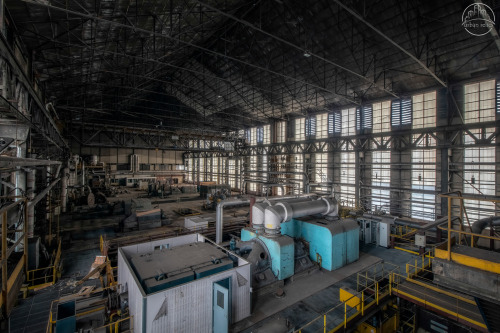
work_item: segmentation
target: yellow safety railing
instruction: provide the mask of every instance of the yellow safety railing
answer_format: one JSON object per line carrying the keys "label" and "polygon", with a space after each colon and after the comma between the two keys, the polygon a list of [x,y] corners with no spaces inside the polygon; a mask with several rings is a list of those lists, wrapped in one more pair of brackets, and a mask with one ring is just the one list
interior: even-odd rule
{"label": "yellow safety railing", "polygon": [[108,324],[95,329],[95,331],[101,331],[105,328],[105,332],[114,333],[118,333],[121,331],[120,328],[120,324],[129,321],[129,326],[131,331],[133,331],[133,316],[131,316],[124,318],[120,318],[120,319],[114,322],[112,322]]}
{"label": "yellow safety railing", "polygon": [[[57,311],[54,311],[56,305],[61,300],[57,299],[52,301],[50,307],[49,318],[46,329],[46,333],[52,333],[54,332],[53,328],[57,321],[55,320]],[[75,313],[75,317],[82,317],[96,312],[105,310],[106,309],[105,305],[100,307],[96,307],[86,311],[80,311]],[[104,288],[93,290],[90,294],[99,292],[103,292],[104,290],[111,289],[116,290],[120,285],[115,285]],[[115,326],[111,326],[118,322],[122,322],[125,320],[132,318],[132,316],[128,316],[130,317],[123,318],[116,322],[113,322],[100,328],[110,327],[114,329]],[[109,332],[117,332],[119,331],[111,330]],[[75,298],[75,301],[79,300]]]}
{"label": "yellow safety railing", "polygon": [[[327,332],[332,333],[347,328],[347,325],[359,316],[363,316],[365,312],[378,305],[380,301],[391,293],[392,275],[395,271],[399,271],[399,267],[395,265],[385,263],[381,265],[376,265],[365,272],[359,273],[357,278],[358,286],[358,291],[362,286],[363,288],[360,292],[361,298],[359,306],[351,307],[346,305],[359,296],[353,296],[322,314],[295,331],[300,333],[304,330],[313,326],[318,330],[320,325],[323,332]],[[337,314],[333,318],[327,316],[331,314]],[[389,280],[387,284],[381,282],[385,280]],[[393,269],[386,269],[388,265]],[[339,318],[342,313],[342,319]]]}
{"label": "yellow safety railing", "polygon": [[[302,332],[306,329],[312,329],[316,332],[320,331],[332,333],[346,329],[349,323],[362,316],[373,307],[379,304],[381,300],[390,295],[402,296],[440,311],[480,329],[486,329],[486,325],[481,321],[477,320],[477,314],[470,310],[470,305],[475,305],[475,300],[444,290],[437,286],[431,285],[432,281],[422,277],[423,273],[431,273],[432,253],[425,253],[414,261],[406,264],[406,274],[400,274],[397,268],[390,270],[376,266],[364,272],[360,272],[357,277],[358,285],[358,290],[362,289],[358,294],[346,300],[317,317],[294,332]],[[408,327],[415,327],[415,317],[405,318],[402,324]],[[453,300],[447,308],[440,303],[442,295],[448,296]],[[416,288],[422,288],[427,292],[423,293]],[[389,283],[381,283],[386,279]],[[404,281],[404,288],[400,287]]]}
{"label": "yellow safety railing", "polygon": [[394,233],[391,233],[390,237],[391,236],[397,238],[405,238],[411,235],[417,231],[417,229],[404,225],[397,225],[393,227],[394,229]]}
{"label": "yellow safety railing", "polygon": [[[408,278],[414,277],[415,276],[422,272],[430,272],[432,271],[427,271],[427,268],[430,268],[432,264],[432,260],[434,257],[430,254],[432,253],[427,253],[422,255],[418,258],[415,258],[413,263],[410,262],[406,264],[406,274]],[[420,258],[420,263],[419,261]]]}
{"label": "yellow safety railing", "polygon": [[[444,290],[436,286],[429,284],[433,281],[422,279],[416,280],[411,277],[406,276],[395,273],[392,273],[392,279],[391,293],[410,299],[419,304],[421,304],[427,308],[433,308],[452,317],[483,329],[487,329],[485,323],[472,318],[478,314],[470,310],[470,305],[476,306],[475,301],[457,294]],[[449,306],[443,306],[442,296],[438,294],[446,295],[455,301],[447,304]],[[421,271],[425,271],[421,267],[417,267]],[[406,282],[401,290],[402,282]],[[421,288],[426,291],[423,293]]]}
{"label": "yellow safety railing", "polygon": [[[61,241],[59,241],[58,247],[53,264],[50,266],[33,270],[27,270],[27,281],[29,285],[28,289],[34,289],[49,286],[54,284],[57,280],[59,273],[59,268],[61,256]],[[41,275],[43,276],[38,276],[41,272],[46,272]]]}
{"label": "yellow safety railing", "polygon": [[[447,198],[448,210],[448,214],[447,227],[438,226],[439,229],[447,232],[447,239],[448,239],[446,252],[446,256],[447,260],[451,260],[451,248],[452,244],[451,240],[452,234],[459,234],[458,241],[461,242],[463,236],[470,236],[471,242],[470,246],[473,247],[475,242],[475,237],[499,241],[500,241],[500,237],[482,235],[469,232],[463,230],[463,216],[465,216],[468,225],[470,226],[470,224],[467,213],[466,208],[464,204],[464,200],[472,200],[486,202],[491,202],[496,204],[500,203],[500,199],[490,199],[470,197],[463,197],[460,191],[455,192],[449,193],[439,194],[440,197]],[[452,204],[453,200],[458,200],[460,209],[460,230],[454,229],[452,227]]]}

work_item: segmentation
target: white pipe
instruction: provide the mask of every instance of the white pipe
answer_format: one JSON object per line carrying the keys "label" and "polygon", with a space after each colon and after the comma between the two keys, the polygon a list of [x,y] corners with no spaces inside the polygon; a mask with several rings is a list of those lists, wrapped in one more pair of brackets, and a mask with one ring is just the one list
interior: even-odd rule
{"label": "white pipe", "polygon": [[[222,242],[223,230],[223,213],[224,207],[228,207],[242,205],[250,205],[250,199],[238,199],[236,200],[225,200],[220,202],[216,207],[216,243],[219,244]],[[266,200],[273,201],[277,200],[290,199],[294,199],[302,197],[308,197],[313,195],[307,194],[305,195],[288,196],[284,196],[269,198],[256,198],[256,202],[262,202]]]}
{"label": "white pipe", "polygon": [[330,216],[338,216],[338,204],[336,199],[323,197],[319,199],[311,202],[304,202],[290,203],[285,201],[277,203],[276,205],[266,208],[265,213],[265,228],[267,234],[275,234],[279,233],[280,225],[282,223],[292,219],[310,215],[320,214]]}
{"label": "white pipe", "polygon": [[[269,201],[264,201],[259,203],[254,204],[252,211],[252,224],[253,228],[258,229],[256,230],[264,229],[265,213],[265,209],[273,204]],[[286,200],[288,203],[307,202],[314,200],[311,196],[307,196],[299,198],[291,199]]]}

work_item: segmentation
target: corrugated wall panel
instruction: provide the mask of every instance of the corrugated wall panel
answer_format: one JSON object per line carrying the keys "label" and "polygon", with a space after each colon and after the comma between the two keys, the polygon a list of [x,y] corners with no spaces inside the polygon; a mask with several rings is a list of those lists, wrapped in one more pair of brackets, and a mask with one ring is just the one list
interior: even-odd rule
{"label": "corrugated wall panel", "polygon": [[[214,282],[230,277],[232,282],[232,306],[233,322],[239,321],[250,315],[250,265],[244,266],[214,275],[158,293],[147,296],[148,309],[147,314],[148,332],[212,332],[212,292]],[[167,299],[168,308],[167,315],[157,320],[154,320],[162,306],[166,297]],[[238,286],[236,270],[248,281],[244,286]]]}
{"label": "corrugated wall panel", "polygon": [[[146,318],[142,318],[142,296],[135,278],[131,273],[130,267],[123,257],[136,253],[142,253],[152,251],[155,246],[162,245],[167,242],[171,247],[205,240],[203,237],[196,234],[183,236],[120,248],[118,259],[118,279],[119,283],[128,287],[130,312],[134,315],[134,332],[143,332],[142,320],[146,321],[146,332],[212,332],[212,303],[213,283],[231,276],[232,292],[232,321],[237,322],[250,315],[250,264],[240,258],[239,262],[241,266],[205,278],[147,296],[147,305]],[[247,282],[239,287],[237,271]],[[163,306],[166,298],[166,315]]]}
{"label": "corrugated wall panel", "polygon": [[143,317],[142,319],[143,307],[143,297],[135,279],[131,272],[132,271],[123,257],[122,253],[119,249],[118,254],[118,283],[121,287],[123,292],[125,289],[128,291],[129,303],[129,311],[133,316],[134,332],[142,332],[142,325]]}

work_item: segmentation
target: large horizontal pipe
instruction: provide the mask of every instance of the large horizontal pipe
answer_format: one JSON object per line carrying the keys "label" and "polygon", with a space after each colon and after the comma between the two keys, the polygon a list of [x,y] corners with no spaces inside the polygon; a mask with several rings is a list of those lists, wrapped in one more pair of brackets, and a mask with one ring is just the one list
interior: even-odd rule
{"label": "large horizontal pipe", "polygon": [[282,223],[292,219],[310,215],[321,214],[331,216],[338,216],[338,204],[335,198],[329,198],[323,197],[317,200],[309,202],[302,202],[290,203],[286,201],[280,202],[273,206],[265,208],[265,225],[266,233],[271,234],[275,234],[279,233],[280,225]]}
{"label": "large horizontal pipe", "polygon": [[30,166],[34,166],[55,165],[60,165],[63,163],[59,161],[44,160],[29,158],[22,158],[6,156],[0,156],[0,168],[13,168],[19,166],[19,167]]}
{"label": "large horizontal pipe", "polygon": [[[252,208],[252,226],[256,229],[263,229],[264,227],[265,215],[265,209],[270,206],[271,206],[271,202],[269,201],[262,201],[264,202],[256,203]],[[313,200],[313,196],[309,197],[304,197],[292,199],[288,199],[287,202],[290,203],[302,202],[307,201],[311,201]]]}
{"label": "large horizontal pipe", "polygon": [[[216,207],[216,243],[219,244],[222,242],[223,230],[223,213],[224,207],[232,207],[236,206],[245,205],[245,206],[250,204],[250,199],[239,199],[235,200],[225,200],[220,202]],[[256,203],[261,202],[265,200],[274,201],[276,200],[291,199],[302,197],[307,197],[311,195],[306,194],[305,195],[283,196],[268,198],[256,198]]]}

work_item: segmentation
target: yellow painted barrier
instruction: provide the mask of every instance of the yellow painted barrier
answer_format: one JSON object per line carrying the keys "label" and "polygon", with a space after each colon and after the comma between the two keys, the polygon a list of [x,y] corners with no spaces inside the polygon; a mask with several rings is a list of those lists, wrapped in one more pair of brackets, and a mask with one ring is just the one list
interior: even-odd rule
{"label": "yellow painted barrier", "polygon": [[[468,255],[460,254],[451,251],[451,260],[459,264],[466,266],[475,268],[494,273],[500,274],[500,263],[490,261],[473,257]],[[436,248],[435,255],[436,258],[444,259],[448,259],[448,255],[447,251]]]}
{"label": "yellow painted barrier", "polygon": [[360,312],[360,307],[361,301],[358,293],[354,291],[349,288],[340,288],[339,293],[339,297],[340,301],[345,303],[352,308],[356,308],[358,312],[359,310]]}

